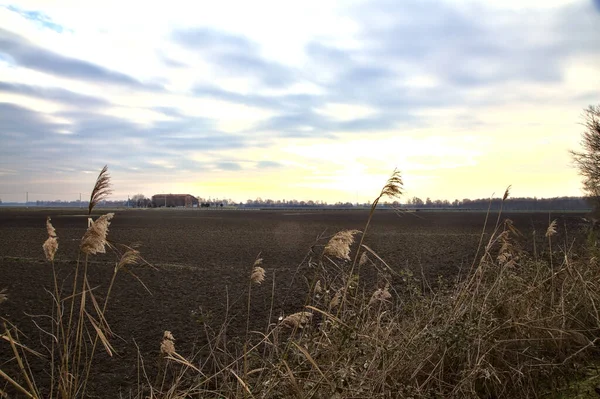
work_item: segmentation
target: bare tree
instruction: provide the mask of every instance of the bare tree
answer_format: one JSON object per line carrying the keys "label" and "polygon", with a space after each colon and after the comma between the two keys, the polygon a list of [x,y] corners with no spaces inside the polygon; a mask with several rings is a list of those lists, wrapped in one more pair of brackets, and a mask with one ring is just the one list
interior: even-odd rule
{"label": "bare tree", "polygon": [[579,170],[580,175],[583,177],[583,185],[587,196],[591,203],[594,207],[596,212],[600,212],[600,105],[594,106],[592,105],[584,111],[584,120],[583,125],[585,128],[581,143],[583,149],[581,152],[575,151],[570,151],[575,164]]}
{"label": "bare tree", "polygon": [[135,194],[131,199],[132,204],[136,207],[146,207],[147,205],[147,201],[146,197],[142,194]]}

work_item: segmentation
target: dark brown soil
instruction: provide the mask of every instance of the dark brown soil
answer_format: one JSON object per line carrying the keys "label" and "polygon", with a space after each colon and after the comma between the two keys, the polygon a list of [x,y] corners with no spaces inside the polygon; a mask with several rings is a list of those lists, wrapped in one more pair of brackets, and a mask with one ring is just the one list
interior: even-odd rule
{"label": "dark brown soil", "polygon": [[[135,395],[138,383],[137,344],[150,376],[154,370],[163,331],[170,330],[175,337],[178,351],[186,356],[206,343],[200,313],[207,315],[204,319],[217,329],[227,315],[231,321],[228,327],[228,337],[234,339],[246,330],[246,299],[250,269],[257,256],[263,257],[267,275],[265,283],[252,289],[250,328],[264,331],[268,323],[269,311],[273,300],[272,323],[281,315],[300,310],[306,294],[305,276],[309,273],[303,261],[312,249],[319,254],[326,239],[316,242],[317,236],[329,237],[341,229],[363,229],[368,216],[368,211],[335,211],[329,210],[279,211],[179,210],[117,210],[108,236],[112,242],[126,244],[141,243],[140,252],[155,268],[137,267],[134,272],[146,284],[151,294],[129,274],[119,275],[108,306],[107,318],[117,338],[112,341],[118,354],[111,358],[100,355],[91,381],[90,394],[94,397],[127,397]],[[8,288],[9,300],[0,306],[0,316],[19,326],[26,335],[22,340],[39,349],[40,333],[32,323],[30,315],[49,314],[51,309],[52,268],[44,259],[42,244],[47,237],[45,219],[50,216],[59,238],[56,266],[62,279],[73,273],[78,255],[79,241],[88,227],[84,210],[33,209],[27,210],[1,209],[0,216],[0,288]],[[434,282],[439,274],[450,279],[469,268],[474,259],[486,217],[484,212],[421,212],[399,215],[390,211],[377,211],[364,242],[397,270],[405,268]],[[535,240],[538,253],[546,249],[544,235],[550,219],[558,218],[560,232],[556,242],[569,243],[581,222],[582,214],[505,214],[524,235],[523,245],[531,249]],[[91,285],[98,286],[96,295],[102,299],[114,268],[115,255],[94,256],[89,271]],[[0,341],[0,369],[15,371],[10,365],[11,349]],[[491,214],[488,231],[495,226],[497,214]],[[44,365],[32,362],[33,368],[43,373]],[[365,280],[364,285],[374,285],[374,281]]]}

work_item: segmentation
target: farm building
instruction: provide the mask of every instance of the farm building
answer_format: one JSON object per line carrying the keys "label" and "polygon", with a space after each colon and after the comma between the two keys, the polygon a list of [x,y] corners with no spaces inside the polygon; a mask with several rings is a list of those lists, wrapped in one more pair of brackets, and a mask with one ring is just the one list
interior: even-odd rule
{"label": "farm building", "polygon": [[198,207],[199,203],[197,198],[189,194],[156,194],[152,196],[152,207]]}

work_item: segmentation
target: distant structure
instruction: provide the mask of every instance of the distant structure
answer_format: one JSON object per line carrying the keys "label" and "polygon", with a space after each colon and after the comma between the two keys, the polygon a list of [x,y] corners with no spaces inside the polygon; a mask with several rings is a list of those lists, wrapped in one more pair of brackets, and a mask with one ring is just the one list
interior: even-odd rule
{"label": "distant structure", "polygon": [[152,207],[199,207],[199,202],[197,198],[189,194],[156,194],[152,196]]}

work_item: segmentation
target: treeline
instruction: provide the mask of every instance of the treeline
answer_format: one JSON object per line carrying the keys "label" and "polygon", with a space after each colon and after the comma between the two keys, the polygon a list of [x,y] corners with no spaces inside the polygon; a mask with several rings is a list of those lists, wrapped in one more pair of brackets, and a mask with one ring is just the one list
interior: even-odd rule
{"label": "treeline", "polygon": [[[318,200],[275,200],[258,198],[254,200],[249,199],[244,203],[238,203],[230,199],[206,199],[198,197],[199,202],[206,207],[266,208],[341,208],[346,209],[370,207],[369,203],[336,202],[331,204]],[[417,196],[409,199],[404,203],[398,201],[390,202],[383,202],[379,204],[380,208],[424,209],[457,210],[499,210],[503,201],[499,198],[493,199],[457,199],[451,202],[447,200],[433,200],[429,198],[423,200]],[[557,197],[553,198],[509,198],[504,202],[503,209],[509,211],[544,211],[559,210],[590,211],[592,207],[585,197]],[[31,201],[27,203],[0,203],[3,206],[69,207],[76,207],[87,208],[88,201]],[[137,195],[128,200],[107,200],[97,205],[101,207],[138,207],[143,208],[152,206],[151,200],[141,195]]]}
{"label": "treeline", "polygon": [[405,208],[428,209],[452,209],[475,210],[498,210],[502,207],[505,210],[531,211],[538,210],[570,210],[589,211],[592,207],[585,197],[571,197],[539,198],[520,197],[522,198],[508,198],[502,205],[502,199],[498,198],[492,199],[467,199],[450,201],[432,200],[428,198],[424,201],[418,197],[414,197],[401,206]]}

